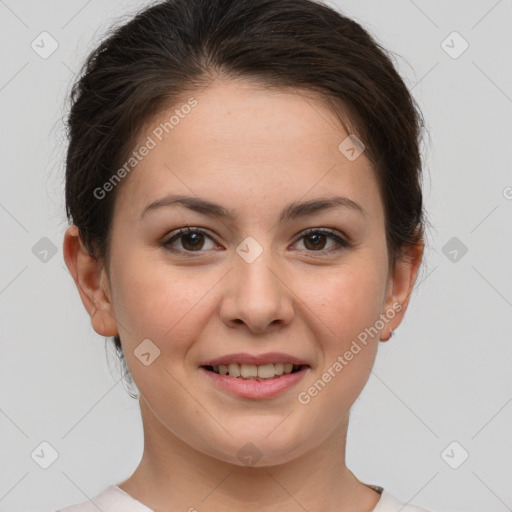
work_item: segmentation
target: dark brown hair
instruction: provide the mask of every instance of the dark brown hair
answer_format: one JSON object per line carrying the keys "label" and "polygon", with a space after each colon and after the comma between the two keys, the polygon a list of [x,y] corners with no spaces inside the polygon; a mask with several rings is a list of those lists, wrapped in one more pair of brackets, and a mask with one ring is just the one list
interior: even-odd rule
{"label": "dark brown hair", "polygon": [[[66,210],[68,219],[77,226],[84,245],[95,258],[103,260],[108,271],[110,230],[114,202],[119,185],[99,200],[94,192],[112,177],[132,152],[144,126],[157,114],[212,83],[216,78],[247,79],[274,88],[287,88],[316,93],[365,145],[365,153],[373,165],[384,206],[386,222],[386,238],[391,270],[409,247],[423,241],[426,218],[422,201],[420,144],[423,121],[421,112],[394,66],[390,56],[359,24],[324,4],[311,0],[168,0],[150,6],[137,14],[128,22],[114,29],[88,57],[70,94],[71,104],[67,128],[69,143],[66,161]],[[120,359],[122,355],[120,339],[117,335],[114,340]]]}

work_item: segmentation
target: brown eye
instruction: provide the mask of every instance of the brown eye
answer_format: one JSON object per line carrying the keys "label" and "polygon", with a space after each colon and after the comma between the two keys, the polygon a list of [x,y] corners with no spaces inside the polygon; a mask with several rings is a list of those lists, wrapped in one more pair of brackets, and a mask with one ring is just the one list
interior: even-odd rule
{"label": "brown eye", "polygon": [[[343,248],[350,247],[350,244],[345,240],[334,233],[326,230],[312,229],[303,234],[300,240],[303,239],[305,248],[308,252],[315,251],[322,251],[326,252],[335,251]],[[335,241],[333,246],[326,248],[329,240]]]}
{"label": "brown eye", "polygon": [[201,248],[204,244],[204,235],[201,233],[192,232],[194,233],[190,233],[182,235],[182,244],[185,249],[190,250],[196,250]]}
{"label": "brown eye", "polygon": [[[204,232],[204,231],[197,228],[192,229],[187,227],[185,230],[181,229],[176,234],[172,236],[165,242],[161,245],[174,252],[203,252],[205,244],[208,245],[208,239],[210,242],[211,246],[205,249],[210,249],[216,247],[216,245],[211,237]],[[176,247],[175,243],[181,241],[181,247]]]}
{"label": "brown eye", "polygon": [[326,235],[319,233],[314,233],[304,237],[305,242],[305,246],[309,249],[314,250],[321,250],[325,246],[326,240]]}

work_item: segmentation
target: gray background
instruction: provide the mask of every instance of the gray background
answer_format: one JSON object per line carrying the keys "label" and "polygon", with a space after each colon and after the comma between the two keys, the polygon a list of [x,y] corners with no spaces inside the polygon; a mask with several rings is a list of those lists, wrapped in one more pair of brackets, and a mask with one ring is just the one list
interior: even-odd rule
{"label": "gray background", "polygon": [[[370,381],[353,408],[347,450],[347,464],[362,481],[383,486],[400,499],[436,511],[512,511],[512,352],[510,326],[512,315],[512,192],[510,122],[512,111],[511,31],[512,1],[352,0],[331,3],[366,27],[384,46],[396,53],[396,64],[424,112],[430,134],[425,143],[425,200],[434,229],[428,232],[425,263],[405,319],[390,342],[382,344]],[[124,20],[146,2],[138,1],[0,1],[0,47],[1,157],[0,222],[2,231],[0,281],[1,340],[0,375],[0,510],[48,511],[92,497],[109,484],[120,482],[133,472],[142,454],[142,432],[138,403],[127,395],[111,354],[107,360],[105,339],[95,333],[62,258],[62,237],[67,225],[64,212],[63,175],[65,98],[84,57],[116,18]],[[56,51],[44,60],[30,45],[45,30],[59,43]],[[50,443],[59,457],[45,470],[34,460],[42,442]],[[458,57],[464,41],[451,33],[456,30],[470,46]],[[56,254],[40,252],[53,243]],[[466,450],[470,457],[455,470],[462,460]]]}

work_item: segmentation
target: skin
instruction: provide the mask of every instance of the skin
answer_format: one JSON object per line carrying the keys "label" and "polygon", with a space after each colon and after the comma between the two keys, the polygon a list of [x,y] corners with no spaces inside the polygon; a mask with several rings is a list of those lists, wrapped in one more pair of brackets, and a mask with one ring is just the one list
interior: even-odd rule
{"label": "skin", "polygon": [[[283,89],[277,91],[239,80],[219,80],[194,97],[199,104],[125,177],[117,192],[112,229],[110,271],[83,248],[75,225],[68,228],[64,240],[64,257],[96,332],[104,337],[120,334],[127,363],[139,391],[145,443],[142,460],[132,476],[118,486],[155,511],[196,509],[210,512],[250,510],[277,511],[372,511],[381,496],[354,476],[344,462],[349,410],[367,382],[379,345],[402,322],[423,254],[423,244],[410,248],[409,257],[390,271],[385,239],[384,209],[372,166],[364,153],[352,162],[337,149],[347,135],[330,110],[311,94]],[[297,385],[274,398],[257,400],[235,396],[216,388],[197,367],[208,359],[241,351],[257,354],[278,350],[307,360],[311,368]],[[399,302],[402,308],[367,344],[306,406],[297,400],[298,393],[308,389],[349,348],[354,339]],[[179,205],[156,209],[139,218],[145,205],[168,194],[181,194],[211,200],[233,211],[235,218],[229,221],[201,214]],[[279,213],[288,203],[328,197],[341,194],[360,204],[366,215],[342,206],[278,224]],[[353,242],[351,247],[340,247],[330,236],[316,241],[302,235],[307,228],[330,229]],[[172,252],[162,244],[186,225],[206,230],[195,251],[189,236],[174,239]],[[237,254],[235,248],[251,235],[264,251],[250,264]],[[160,355],[146,367],[133,352],[144,339],[149,339],[160,349]],[[236,454],[249,441],[263,454],[254,466],[248,466]],[[153,119],[139,139],[143,142],[158,123],[169,119],[176,106]]]}

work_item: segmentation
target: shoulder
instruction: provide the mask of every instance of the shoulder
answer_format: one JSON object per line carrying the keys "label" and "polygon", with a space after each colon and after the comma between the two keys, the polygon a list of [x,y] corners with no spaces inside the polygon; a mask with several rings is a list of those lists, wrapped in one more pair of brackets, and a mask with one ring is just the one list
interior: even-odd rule
{"label": "shoulder", "polygon": [[413,505],[403,503],[394,497],[394,496],[384,489],[383,489],[381,493],[381,498],[372,512],[433,512]]}
{"label": "shoulder", "polygon": [[90,500],[74,504],[69,506],[55,511],[56,512],[98,512],[99,509],[103,512],[153,512],[152,510],[133,498],[115,485],[111,485]]}

